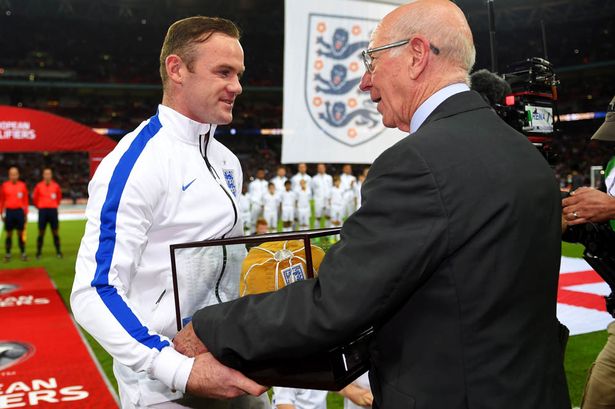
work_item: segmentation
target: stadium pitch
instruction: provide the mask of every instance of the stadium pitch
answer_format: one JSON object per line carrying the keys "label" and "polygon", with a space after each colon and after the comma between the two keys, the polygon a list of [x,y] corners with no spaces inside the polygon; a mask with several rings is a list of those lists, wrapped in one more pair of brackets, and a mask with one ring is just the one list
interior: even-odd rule
{"label": "stadium pitch", "polygon": [[[21,268],[42,266],[48,271],[66,305],[70,308],[69,303],[69,298],[74,276],[74,267],[79,244],[85,228],[85,221],[81,220],[61,221],[60,231],[64,259],[56,259],[51,237],[49,231],[46,238],[42,256],[40,260],[34,259],[37,228],[35,223],[27,223],[27,243],[26,248],[31,260],[24,262],[14,257],[12,261],[3,264],[0,268]],[[574,336],[570,338],[566,352],[565,363],[571,398],[574,406],[579,405],[588,369],[606,341],[606,331],[599,331],[586,334]],[[117,388],[112,370],[112,359],[88,333],[82,331],[87,340],[90,344],[106,375],[113,385]],[[562,250],[563,255],[571,257],[581,257],[583,250],[582,246],[563,243]],[[330,393],[328,403],[328,409],[339,409],[343,407],[342,398],[334,393]]]}

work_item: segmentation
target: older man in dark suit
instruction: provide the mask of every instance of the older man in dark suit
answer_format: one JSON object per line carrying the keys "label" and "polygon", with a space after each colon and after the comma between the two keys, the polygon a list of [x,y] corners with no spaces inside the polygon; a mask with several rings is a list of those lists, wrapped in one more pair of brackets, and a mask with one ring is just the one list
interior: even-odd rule
{"label": "older man in dark suit", "polygon": [[[362,191],[362,207],[344,223],[340,242],[328,252],[320,268],[318,279],[296,283],[275,293],[248,297],[202,310],[194,315],[193,325],[177,336],[177,347],[194,353],[208,351],[223,362],[295,357],[338,344],[371,325],[377,330],[371,353],[372,368],[370,372],[375,408],[390,409],[413,408],[443,409],[470,408],[570,408],[556,317],[556,297],[560,252],[560,194],[555,178],[544,159],[525,137],[506,125],[467,84],[475,53],[471,32],[463,13],[451,2],[443,0],[420,0],[395,9],[380,22],[364,55],[367,70],[360,85],[376,103],[385,125],[410,132],[409,136],[383,153],[372,166]],[[195,378],[188,388],[197,393],[207,393],[207,385]]]}

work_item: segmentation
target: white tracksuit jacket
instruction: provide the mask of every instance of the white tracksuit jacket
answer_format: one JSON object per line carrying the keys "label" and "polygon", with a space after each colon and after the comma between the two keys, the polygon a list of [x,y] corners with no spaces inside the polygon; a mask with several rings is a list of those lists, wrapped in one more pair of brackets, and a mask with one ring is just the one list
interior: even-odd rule
{"label": "white tracksuit jacket", "polygon": [[[194,360],[175,351],[170,339],[177,333],[172,282],[169,244],[242,235],[242,230],[238,202],[243,177],[239,161],[234,154],[207,133],[213,134],[215,126],[196,122],[161,104],[157,114],[122,139],[115,149],[103,160],[89,185],[89,200],[86,212],[88,220],[77,258],[75,279],[71,296],[71,306],[76,320],[114,357],[114,371],[117,378],[123,407],[144,406],[181,398]],[[219,298],[224,301],[238,297],[239,274],[228,273],[218,282],[218,274],[205,277],[180,277],[180,282],[197,283],[209,304],[218,302],[211,289],[219,283]]]}

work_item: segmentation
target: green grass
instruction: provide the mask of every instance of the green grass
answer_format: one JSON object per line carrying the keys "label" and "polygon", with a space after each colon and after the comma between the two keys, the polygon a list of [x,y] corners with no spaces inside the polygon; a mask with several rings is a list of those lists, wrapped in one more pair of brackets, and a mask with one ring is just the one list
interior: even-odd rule
{"label": "green grass", "polygon": [[606,342],[607,336],[607,331],[599,331],[570,337],[566,350],[565,365],[570,395],[574,406],[579,406],[587,375],[588,369]]}
{"label": "green grass", "polygon": [[[61,221],[60,233],[62,241],[62,249],[65,256],[63,259],[56,259],[50,234],[48,231],[41,260],[34,260],[35,246],[37,232],[35,223],[29,223],[27,229],[27,251],[31,259],[27,262],[23,262],[17,258],[8,263],[3,264],[0,268],[18,268],[40,266],[44,267],[49,273],[66,305],[69,306],[69,298],[74,275],[74,266],[79,243],[85,227],[85,221]],[[577,336],[570,338],[567,349],[565,363],[571,397],[574,406],[578,406],[586,378],[587,370],[606,341],[606,330]],[[102,367],[112,384],[116,387],[112,371],[112,361],[109,355],[87,333],[83,331]],[[563,243],[562,248],[562,254],[571,257],[582,257],[583,246]],[[328,401],[328,409],[342,409],[342,398],[334,393],[330,393]],[[17,254],[15,248],[12,253]]]}
{"label": "green grass", "polygon": [[582,258],[584,249],[584,246],[580,244],[575,244],[564,242],[562,242],[562,255],[565,256],[569,257]]}

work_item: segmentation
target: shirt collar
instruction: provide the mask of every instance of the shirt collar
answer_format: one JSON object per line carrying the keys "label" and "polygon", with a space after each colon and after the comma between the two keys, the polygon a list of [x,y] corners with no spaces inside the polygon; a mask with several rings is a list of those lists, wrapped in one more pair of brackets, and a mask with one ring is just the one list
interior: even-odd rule
{"label": "shirt collar", "polygon": [[413,116],[410,123],[410,133],[416,132],[427,118],[440,104],[453,95],[470,90],[466,83],[454,83],[441,89],[432,95],[419,106]]}
{"label": "shirt collar", "polygon": [[160,104],[158,107],[158,115],[162,125],[174,130],[173,134],[179,139],[187,143],[194,145],[199,145],[199,136],[207,133],[211,130],[210,136],[213,136],[217,125],[197,122],[181,114],[170,107]]}

